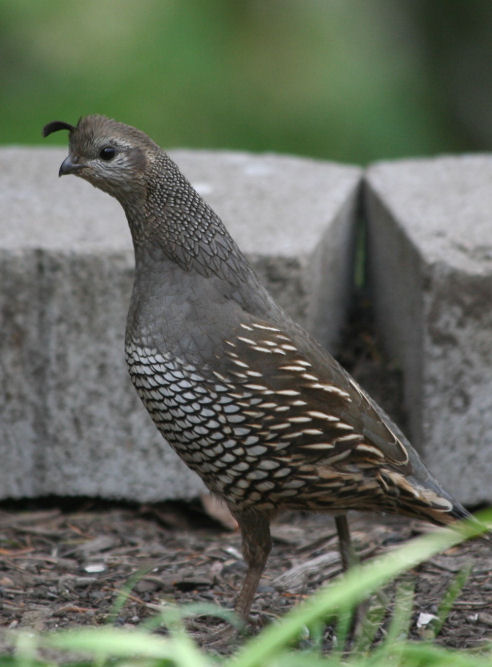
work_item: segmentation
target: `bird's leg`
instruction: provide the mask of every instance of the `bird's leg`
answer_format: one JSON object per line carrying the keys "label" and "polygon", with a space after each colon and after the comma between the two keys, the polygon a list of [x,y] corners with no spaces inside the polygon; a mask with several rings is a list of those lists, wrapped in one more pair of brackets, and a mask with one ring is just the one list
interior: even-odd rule
{"label": "bird's leg", "polygon": [[336,525],[339,542],[339,548],[343,570],[346,571],[352,566],[358,564],[359,560],[351,541],[350,530],[346,515],[337,515],[335,518]]}
{"label": "bird's leg", "polygon": [[[344,514],[335,516],[335,520],[339,542],[339,548],[343,571],[345,572],[355,565],[358,564],[359,560],[352,543],[347,516]],[[362,629],[363,620],[367,611],[363,605],[358,605],[355,609],[350,622],[349,637],[355,637]]]}
{"label": "bird's leg", "polygon": [[[271,549],[271,541],[269,525],[269,517],[265,514],[252,511],[246,512],[231,511],[241,530],[243,555],[248,567],[240,592],[236,600],[234,611],[245,625],[247,623],[250,609],[259,581]],[[216,631],[211,632],[208,627],[205,636],[200,629],[195,633],[195,638],[209,647],[221,646],[236,636],[237,628],[222,624]]]}
{"label": "bird's leg", "polygon": [[[335,520],[339,542],[339,548],[342,564],[343,571],[345,572],[354,566],[359,564],[360,560],[353,546],[351,539],[349,525],[346,515],[336,515]],[[358,604],[354,611],[350,630],[349,637],[357,637],[363,630],[364,624],[364,620],[370,607],[370,598]],[[379,591],[376,596],[383,607],[388,607],[388,600],[383,591]]]}
{"label": "bird's leg", "polygon": [[235,612],[245,623],[248,619],[249,613],[257,587],[271,549],[271,540],[269,524],[269,519],[263,514],[252,512],[245,512],[241,513],[233,513],[241,529],[243,555],[248,567],[247,572],[235,605]]}

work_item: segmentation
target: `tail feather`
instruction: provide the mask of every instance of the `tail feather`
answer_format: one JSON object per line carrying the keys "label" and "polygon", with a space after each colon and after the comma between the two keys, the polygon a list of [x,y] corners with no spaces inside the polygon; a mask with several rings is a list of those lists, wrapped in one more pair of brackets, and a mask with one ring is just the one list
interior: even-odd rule
{"label": "tail feather", "polygon": [[[437,514],[434,511],[431,516],[431,520],[438,525],[448,526],[452,526],[456,521],[465,519],[470,521],[477,527],[486,528],[486,526],[478,520],[465,508],[459,503],[454,500],[452,508],[449,512],[443,513],[442,511]],[[492,536],[489,532],[476,536],[480,539],[484,539],[488,542],[492,541]]]}
{"label": "tail feather", "polygon": [[[441,488],[435,479],[429,473],[425,481],[419,480],[412,476],[407,476],[391,471],[386,471],[385,480],[387,485],[390,479],[398,501],[394,511],[402,513],[415,518],[426,520],[440,526],[449,526],[457,521],[466,519],[471,520],[478,526],[484,527],[467,509]],[[490,536],[483,535],[484,539],[491,540]]]}

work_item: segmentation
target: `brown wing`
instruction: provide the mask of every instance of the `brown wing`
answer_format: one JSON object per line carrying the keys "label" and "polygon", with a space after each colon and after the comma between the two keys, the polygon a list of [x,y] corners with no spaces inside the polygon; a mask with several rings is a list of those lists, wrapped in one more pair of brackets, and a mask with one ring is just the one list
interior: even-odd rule
{"label": "brown wing", "polygon": [[314,460],[323,459],[324,464],[364,457],[380,464],[388,464],[404,473],[410,473],[408,445],[388,418],[336,361],[303,335],[302,346],[297,343],[295,336],[267,323],[253,321],[241,324],[234,337],[226,341],[226,354],[230,360],[230,371],[244,390],[261,400],[251,412],[251,418],[257,417],[262,423],[261,437],[291,456],[301,455]]}

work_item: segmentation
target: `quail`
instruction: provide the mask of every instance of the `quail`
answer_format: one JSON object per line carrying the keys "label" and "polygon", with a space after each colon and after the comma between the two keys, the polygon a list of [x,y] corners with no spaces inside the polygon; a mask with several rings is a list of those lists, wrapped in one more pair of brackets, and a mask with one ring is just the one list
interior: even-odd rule
{"label": "quail", "polygon": [[352,556],[346,512],[357,509],[400,514],[443,525],[470,515],[438,482],[397,427],[341,366],[276,304],[214,211],[200,197],[167,154],[142,131],[98,114],[81,118],[76,126],[56,120],[44,126],[43,136],[62,129],[69,131],[69,154],[59,168],[59,175],[75,174],[116,198],[125,210],[135,251],[135,275],[126,328],[125,352],[132,383],[159,431],[189,467],[197,472],[212,492],[224,499],[240,527],[247,572],[234,609],[246,620],[271,547],[270,519],[281,510],[298,509],[332,513],[336,519],[342,562],[346,568]]}

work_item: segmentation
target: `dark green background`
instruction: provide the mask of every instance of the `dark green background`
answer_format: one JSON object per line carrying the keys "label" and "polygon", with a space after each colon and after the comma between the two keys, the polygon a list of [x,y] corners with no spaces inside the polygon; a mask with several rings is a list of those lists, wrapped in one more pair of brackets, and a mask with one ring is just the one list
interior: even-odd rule
{"label": "dark green background", "polygon": [[[483,0],[0,0],[0,143],[40,143],[40,126],[54,118],[74,123],[80,115],[97,111],[140,127],[164,146],[229,148],[296,153],[361,164],[384,158],[491,149],[492,139],[492,1]],[[51,137],[49,143],[66,143],[66,136]]]}

